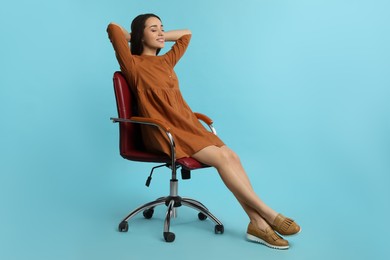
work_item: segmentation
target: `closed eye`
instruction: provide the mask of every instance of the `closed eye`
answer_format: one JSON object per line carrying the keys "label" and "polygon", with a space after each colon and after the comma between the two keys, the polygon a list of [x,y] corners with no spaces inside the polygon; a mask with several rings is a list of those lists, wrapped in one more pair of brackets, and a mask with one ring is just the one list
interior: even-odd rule
{"label": "closed eye", "polygon": [[[157,27],[157,25],[153,25],[148,28],[151,28],[152,33],[153,32],[157,32],[158,25]],[[162,25],[161,27],[160,27],[162,32],[164,32],[164,29]]]}

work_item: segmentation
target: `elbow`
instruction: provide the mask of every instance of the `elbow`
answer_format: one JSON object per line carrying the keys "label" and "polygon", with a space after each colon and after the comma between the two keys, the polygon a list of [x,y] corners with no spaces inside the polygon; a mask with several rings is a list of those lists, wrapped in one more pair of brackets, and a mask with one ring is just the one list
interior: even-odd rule
{"label": "elbow", "polygon": [[115,23],[110,22],[112,23],[109,23],[106,29],[107,32],[109,32],[112,27],[114,24]]}
{"label": "elbow", "polygon": [[110,26],[114,25],[118,26],[119,25],[113,22],[110,22],[108,26]]}
{"label": "elbow", "polygon": [[110,28],[111,29],[116,26],[120,26],[119,25],[113,22],[110,22],[107,27],[107,32]]}

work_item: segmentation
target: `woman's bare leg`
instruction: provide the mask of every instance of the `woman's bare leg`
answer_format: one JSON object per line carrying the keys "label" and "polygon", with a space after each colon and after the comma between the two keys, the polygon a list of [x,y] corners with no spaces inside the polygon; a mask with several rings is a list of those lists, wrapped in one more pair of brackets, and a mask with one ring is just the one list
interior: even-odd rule
{"label": "woman's bare leg", "polygon": [[267,205],[257,196],[252,187],[245,171],[242,166],[239,158],[232,150],[225,146],[221,147],[209,146],[191,156],[201,162],[216,168],[225,184],[238,200],[252,222],[264,230],[268,226],[266,222],[273,223],[273,221],[277,215],[277,213]]}

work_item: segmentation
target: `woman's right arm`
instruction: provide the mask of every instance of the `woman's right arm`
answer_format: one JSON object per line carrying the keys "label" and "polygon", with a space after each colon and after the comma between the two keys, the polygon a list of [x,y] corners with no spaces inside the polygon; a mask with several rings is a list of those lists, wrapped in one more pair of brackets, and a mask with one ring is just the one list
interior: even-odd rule
{"label": "woman's right arm", "polygon": [[130,42],[131,36],[131,34],[123,27],[116,23],[112,22],[111,21],[110,25],[114,25],[120,27],[127,41]]}
{"label": "woman's right arm", "polygon": [[112,44],[115,51],[116,57],[120,66],[122,72],[131,71],[133,67],[133,58],[130,50],[129,41],[131,37],[129,33],[121,26],[115,23],[110,23],[107,28],[108,36]]}

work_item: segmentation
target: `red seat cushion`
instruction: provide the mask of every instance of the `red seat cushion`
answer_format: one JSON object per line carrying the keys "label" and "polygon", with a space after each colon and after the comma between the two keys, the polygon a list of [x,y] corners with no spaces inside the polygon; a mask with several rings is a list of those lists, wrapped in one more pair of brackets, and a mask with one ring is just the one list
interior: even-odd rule
{"label": "red seat cushion", "polygon": [[[167,156],[162,155],[158,155],[151,153],[137,150],[133,150],[131,151],[127,151],[127,153],[125,154],[121,154],[123,158],[134,161],[146,162],[163,163],[171,163],[171,159]],[[176,164],[179,165],[188,170],[193,170],[208,167],[210,166],[201,163],[195,159],[190,157],[184,157],[176,160]]]}
{"label": "red seat cushion", "polygon": [[201,168],[209,167],[210,166],[201,163],[195,159],[191,157],[184,157],[179,159],[178,160],[177,158],[176,163],[181,165],[183,167],[189,170],[193,170]]}

